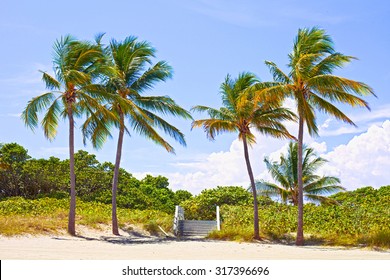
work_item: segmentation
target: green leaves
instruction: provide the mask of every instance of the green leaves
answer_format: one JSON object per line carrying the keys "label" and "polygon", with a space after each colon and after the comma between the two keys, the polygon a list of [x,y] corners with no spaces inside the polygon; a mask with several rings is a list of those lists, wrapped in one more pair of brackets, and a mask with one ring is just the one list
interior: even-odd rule
{"label": "green leaves", "polygon": [[[268,170],[273,178],[277,182],[274,184],[269,182],[259,181],[256,183],[256,187],[259,194],[274,197],[280,197],[285,203],[289,202],[296,206],[298,202],[298,144],[295,142],[290,142],[287,155],[281,155],[280,162],[272,162],[267,158],[264,159]],[[313,149],[305,146],[303,150],[303,165],[302,169],[303,179],[303,191],[306,199],[313,202],[329,203],[336,202],[332,199],[324,196],[346,189],[340,186],[340,181],[338,178],[330,176],[321,176],[315,175],[316,170],[326,162],[326,160],[316,155]]]}
{"label": "green leaves", "polygon": [[224,132],[238,132],[240,139],[246,138],[251,143],[255,142],[251,129],[255,129],[264,134],[282,138],[292,138],[282,123],[282,121],[291,120],[295,120],[295,115],[287,109],[280,107],[277,99],[270,98],[269,94],[264,92],[269,88],[276,85],[272,83],[260,83],[253,73],[244,72],[239,74],[238,78],[232,79],[230,75],[226,76],[225,81],[221,86],[222,102],[224,106],[218,110],[205,106],[194,106],[191,110],[197,112],[205,112],[209,115],[209,119],[205,119],[197,120],[192,123],[192,128],[197,127],[203,127],[209,140],[214,140],[215,136]]}
{"label": "green leaves", "polygon": [[318,131],[315,110],[321,111],[345,122],[354,125],[353,121],[351,120],[336,107],[332,102],[343,103],[353,106],[357,106],[369,108],[368,103],[355,95],[364,96],[375,95],[373,89],[364,83],[333,75],[334,70],[341,68],[355,58],[351,56],[347,56],[337,52],[334,49],[332,40],[325,30],[314,27],[309,29],[308,28],[300,29],[294,41],[294,46],[292,51],[289,55],[289,62],[288,66],[290,71],[287,75],[274,63],[269,61],[265,62],[274,78],[274,81],[280,83],[276,88],[275,93],[282,97],[293,97],[297,103],[299,118],[303,119],[306,124],[308,130],[311,135],[317,135]]}

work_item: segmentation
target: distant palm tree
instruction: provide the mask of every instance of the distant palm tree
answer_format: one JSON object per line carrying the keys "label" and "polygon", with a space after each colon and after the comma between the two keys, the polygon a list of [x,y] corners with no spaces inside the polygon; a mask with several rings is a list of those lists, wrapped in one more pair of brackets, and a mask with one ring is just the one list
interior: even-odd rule
{"label": "distant palm tree", "polygon": [[[256,182],[256,186],[257,192],[261,195],[268,195],[280,197],[285,203],[289,202],[296,206],[298,205],[298,176],[297,172],[298,158],[298,144],[295,142],[290,142],[287,155],[281,155],[279,162],[272,162],[267,158],[264,159],[268,170],[271,175],[276,182],[276,184],[262,180]],[[346,190],[340,184],[339,178],[330,176],[320,176],[314,174],[317,169],[327,162],[325,159],[317,156],[314,149],[304,146],[303,149],[303,163],[302,167],[303,181],[303,193],[307,201],[327,203],[335,203],[335,201],[325,196],[336,192]]]}
{"label": "distant palm tree", "polygon": [[204,106],[197,106],[193,107],[192,111],[207,112],[210,118],[206,119],[197,120],[193,122],[192,127],[203,127],[209,140],[214,140],[216,135],[225,132],[233,132],[238,133],[238,138],[243,141],[244,155],[248,174],[250,179],[254,201],[254,239],[260,239],[259,232],[258,207],[257,195],[254,177],[249,157],[248,146],[255,143],[255,136],[251,130],[256,130],[263,134],[279,138],[292,138],[281,122],[287,120],[294,120],[295,115],[287,109],[279,107],[279,105],[263,99],[261,94],[255,94],[253,89],[257,84],[257,89],[260,88],[259,81],[253,73],[240,73],[237,79],[232,79],[228,74],[221,86],[222,99],[224,107],[220,108],[219,110]]}
{"label": "distant palm tree", "polygon": [[[141,135],[164,147],[169,153],[174,153],[174,149],[160,134],[156,129],[160,129],[165,133],[172,137],[182,145],[186,145],[184,134],[178,129],[156,114],[169,115],[186,119],[192,119],[190,113],[176,104],[174,100],[167,96],[147,96],[141,95],[146,91],[152,89],[156,83],[165,81],[172,76],[172,68],[164,61],[160,61],[152,65],[152,60],[155,56],[156,51],[148,42],[142,41],[138,41],[136,37],[129,36],[123,42],[119,42],[112,40],[106,51],[110,61],[114,70],[112,75],[108,79],[106,87],[108,91],[116,95],[121,98],[107,104],[108,109],[117,116],[117,121],[114,119],[109,120],[103,116],[98,120],[93,116],[87,120],[83,127],[84,135],[92,140],[95,147],[110,134],[108,127],[113,125],[119,128],[119,132],[116,155],[114,174],[112,185],[112,233],[119,236],[117,213],[116,200],[124,133],[132,130]],[[126,125],[126,117],[128,121]]]}
{"label": "distant palm tree", "polygon": [[315,28],[309,29],[299,29],[298,34],[294,42],[293,50],[289,55],[289,62],[288,66],[290,71],[287,75],[273,62],[266,61],[275,81],[279,83],[270,90],[271,94],[287,97],[292,97],[296,101],[299,120],[298,144],[298,226],[296,244],[302,246],[304,242],[303,233],[303,172],[302,174],[303,137],[304,127],[305,123],[310,135],[318,135],[318,130],[315,111],[316,109],[324,113],[329,114],[342,121],[354,125],[353,121],[331,103],[344,103],[353,106],[359,106],[369,108],[368,103],[354,94],[364,96],[374,94],[372,89],[366,84],[338,76],[332,74],[335,69],[343,67],[347,63],[355,58],[334,51],[333,42],[323,29]]}
{"label": "distant palm tree", "polygon": [[68,118],[69,122],[69,146],[70,168],[70,205],[68,227],[68,233],[75,236],[76,191],[75,186],[76,184],[74,166],[74,118],[79,117],[83,114],[93,115],[93,112],[98,110],[100,114],[111,118],[115,117],[99,103],[108,99],[109,95],[104,93],[99,85],[93,83],[102,73],[105,65],[102,50],[98,45],[80,41],[68,35],[55,42],[54,48],[53,62],[55,77],[43,71],[42,79],[50,91],[34,98],[29,101],[21,116],[25,124],[32,129],[38,127],[38,113],[42,111],[46,111],[41,123],[45,135],[50,141],[54,139],[57,133],[57,129],[60,118]]}

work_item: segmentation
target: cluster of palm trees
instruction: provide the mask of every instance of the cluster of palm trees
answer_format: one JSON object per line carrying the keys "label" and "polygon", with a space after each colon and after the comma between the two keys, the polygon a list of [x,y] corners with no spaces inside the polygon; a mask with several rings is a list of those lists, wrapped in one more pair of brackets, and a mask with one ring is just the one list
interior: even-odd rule
{"label": "cluster of palm trees", "polygon": [[46,137],[51,141],[56,136],[59,118],[67,118],[69,122],[70,191],[71,198],[68,225],[68,233],[75,236],[76,182],[74,167],[74,131],[75,123],[74,118],[85,117],[82,129],[84,140],[90,139],[94,147],[100,148],[107,138],[111,136],[112,127],[118,128],[119,132],[112,188],[112,230],[113,234],[119,235],[116,208],[116,197],[124,133],[134,131],[150,139],[163,147],[169,152],[174,153],[174,149],[160,134],[159,130],[163,131],[181,144],[186,145],[183,133],[160,117],[157,113],[191,119],[190,113],[178,105],[169,96],[144,96],[143,93],[153,87],[155,83],[164,81],[172,76],[172,69],[164,60],[153,64],[152,60],[155,56],[156,51],[148,42],[140,41],[135,37],[128,37],[122,42],[111,40],[108,46],[104,46],[101,41],[103,35],[98,35],[93,43],[84,41],[80,41],[70,36],[66,36],[55,42],[53,63],[54,67],[54,77],[44,71],[42,77],[47,87],[50,91],[30,100],[22,114],[22,118],[27,126],[33,129],[38,126],[38,112],[45,111],[41,124]]}
{"label": "cluster of palm trees", "polygon": [[[294,41],[293,50],[288,56],[288,73],[284,73],[274,62],[269,61],[265,62],[273,76],[273,82],[259,82],[252,73],[241,73],[237,79],[231,79],[229,75],[221,86],[221,90],[223,105],[219,110],[202,106],[197,106],[193,109],[208,113],[209,118],[193,122],[193,127],[203,127],[209,138],[213,139],[218,134],[224,132],[238,132],[239,138],[243,142],[245,159],[254,199],[254,238],[259,239],[259,226],[256,196],[256,184],[254,180],[248,152],[248,144],[255,143],[255,137],[251,130],[256,130],[263,134],[281,138],[291,138],[297,140],[297,192],[298,220],[296,245],[304,245],[303,226],[303,185],[305,180],[303,170],[303,139],[304,127],[306,126],[310,135],[314,136],[318,135],[318,128],[316,122],[316,110],[321,111],[347,123],[354,125],[352,120],[336,107],[333,103],[341,103],[369,108],[368,103],[358,96],[374,95],[373,89],[363,83],[338,76],[333,74],[336,69],[341,68],[355,58],[334,51],[333,42],[323,29],[316,28],[300,29]],[[297,138],[290,134],[281,122],[286,120],[297,120],[299,128]],[[287,98],[295,99],[297,115],[282,107],[283,101]]]}
{"label": "cluster of palm trees", "polygon": [[[74,118],[85,117],[82,129],[84,140],[90,139],[94,147],[100,148],[114,127],[118,128],[119,132],[112,191],[112,225],[114,234],[119,234],[116,213],[116,193],[124,133],[132,131],[145,136],[163,147],[169,152],[174,152],[173,147],[161,137],[156,129],[160,129],[184,146],[186,142],[183,133],[156,114],[170,115],[192,120],[190,113],[176,104],[172,99],[166,96],[145,96],[144,92],[152,88],[155,83],[164,81],[172,76],[172,69],[164,60],[153,64],[155,50],[149,43],[139,41],[134,37],[128,37],[122,43],[112,40],[107,47],[101,43],[102,35],[97,35],[94,43],[79,41],[67,35],[54,44],[54,77],[44,72],[43,79],[49,92],[34,98],[29,102],[22,115],[23,120],[30,128],[38,127],[38,112],[46,111],[41,122],[46,137],[51,140],[55,137],[60,117],[67,118],[69,122],[69,137],[71,201],[69,216],[68,233],[75,235],[75,187],[76,183],[74,173]],[[191,109],[197,112],[206,112],[209,118],[193,121],[192,127],[203,127],[209,139],[213,140],[221,132],[236,132],[243,143],[245,160],[254,198],[254,238],[260,240],[256,184],[250,162],[248,149],[256,140],[252,130],[274,137],[297,140],[298,227],[296,245],[303,245],[303,133],[305,125],[311,135],[318,135],[315,110],[322,111],[350,124],[355,124],[332,103],[336,102],[369,108],[367,102],[358,97],[373,94],[373,90],[366,84],[333,75],[334,70],[343,66],[355,58],[334,51],[332,39],[323,30],[318,28],[300,29],[294,43],[293,51],[289,55],[289,71],[286,75],[275,63],[266,61],[274,80],[270,82],[261,82],[253,73],[243,72],[235,79],[228,75],[221,86],[223,108],[216,109],[205,106],[196,106]],[[284,121],[297,121],[299,126],[297,138],[290,134],[284,125]],[[281,106],[286,98],[293,98],[296,102],[297,114]]]}

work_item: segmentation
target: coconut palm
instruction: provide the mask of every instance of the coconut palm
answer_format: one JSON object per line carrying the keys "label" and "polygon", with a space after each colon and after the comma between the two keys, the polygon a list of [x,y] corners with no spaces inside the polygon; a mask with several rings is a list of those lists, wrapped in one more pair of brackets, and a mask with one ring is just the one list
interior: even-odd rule
{"label": "coconut palm", "polygon": [[[295,142],[290,142],[289,145],[287,155],[281,155],[279,162],[272,162],[266,157],[264,161],[270,174],[276,183],[271,183],[263,180],[255,182],[257,191],[260,195],[268,195],[280,197],[284,203],[288,202],[296,206],[298,205],[298,176],[297,172],[298,156],[298,144]],[[335,203],[335,201],[325,196],[336,192],[346,190],[340,185],[340,181],[337,177],[327,176],[321,176],[314,174],[327,160],[317,156],[313,148],[303,146],[303,162],[302,166],[303,184],[303,193],[306,200],[318,203]]]}
{"label": "coconut palm", "polygon": [[38,112],[45,111],[41,124],[43,128],[44,134],[50,141],[54,139],[57,133],[57,129],[60,118],[67,118],[69,122],[69,147],[70,169],[70,205],[68,227],[69,234],[75,235],[76,182],[74,168],[74,131],[75,123],[74,118],[79,117],[84,114],[93,115],[96,110],[100,111],[100,114],[111,118],[115,117],[108,112],[100,103],[110,95],[104,93],[99,85],[93,83],[104,71],[104,57],[101,49],[98,45],[87,42],[81,42],[68,35],[55,42],[53,60],[54,76],[42,71],[42,79],[45,83],[46,87],[50,91],[39,96],[32,98],[28,103],[21,116],[25,124],[33,130],[38,126]]}
{"label": "coconut palm", "polygon": [[117,213],[116,212],[116,196],[119,178],[119,173],[123,142],[125,132],[133,131],[151,140],[157,144],[163,146],[169,153],[174,153],[174,148],[162,137],[157,129],[161,130],[184,146],[186,145],[185,139],[183,133],[178,129],[170,124],[157,114],[168,115],[176,117],[181,117],[185,119],[192,119],[190,113],[178,105],[169,96],[147,96],[143,95],[144,92],[153,88],[156,83],[165,81],[172,76],[172,68],[164,61],[159,61],[152,65],[152,60],[155,56],[156,51],[148,42],[142,41],[138,41],[136,37],[131,37],[126,38],[123,42],[119,42],[112,40],[107,50],[108,55],[114,69],[114,74],[109,77],[106,87],[108,91],[117,95],[120,99],[107,104],[107,108],[116,115],[119,121],[104,119],[103,114],[97,122],[95,116],[88,119],[83,127],[84,135],[92,140],[92,142],[95,146],[109,135],[108,126],[113,125],[119,129],[114,174],[112,185],[112,233],[119,236]]}
{"label": "coconut palm", "polygon": [[294,114],[285,108],[281,108],[277,102],[266,101],[261,94],[255,95],[253,89],[256,84],[259,89],[259,81],[253,73],[240,73],[237,79],[232,79],[228,74],[221,86],[222,99],[224,107],[220,108],[219,110],[204,106],[195,106],[192,110],[199,112],[207,112],[210,118],[193,121],[192,127],[203,127],[209,140],[214,140],[216,135],[225,132],[231,132],[238,133],[238,138],[243,142],[244,154],[247,170],[251,184],[252,192],[254,199],[254,239],[260,239],[259,232],[258,207],[257,195],[254,177],[249,157],[248,147],[256,142],[255,136],[251,130],[256,130],[263,134],[279,138],[292,138],[281,122],[287,120],[294,120]]}
{"label": "coconut palm", "polygon": [[305,124],[310,135],[314,136],[318,134],[318,128],[316,122],[316,110],[333,116],[337,119],[352,125],[355,125],[352,120],[332,103],[344,103],[353,106],[359,106],[369,108],[368,103],[358,96],[374,95],[372,88],[361,82],[356,81],[339,76],[333,74],[334,70],[341,68],[347,63],[353,60],[354,57],[344,55],[334,50],[332,39],[328,36],[324,30],[317,28],[310,29],[300,29],[294,43],[293,50],[289,55],[289,73],[285,74],[274,62],[266,61],[275,81],[279,83],[270,90],[273,94],[282,97],[291,97],[295,99],[299,118],[298,144],[298,226],[296,244],[302,246],[304,242],[303,235],[303,175],[302,171],[303,149],[303,138],[304,126]]}

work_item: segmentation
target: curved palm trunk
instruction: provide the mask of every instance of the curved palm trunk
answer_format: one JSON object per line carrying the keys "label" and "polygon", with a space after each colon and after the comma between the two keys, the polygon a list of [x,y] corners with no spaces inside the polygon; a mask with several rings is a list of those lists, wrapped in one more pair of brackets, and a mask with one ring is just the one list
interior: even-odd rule
{"label": "curved palm trunk", "polygon": [[115,235],[119,235],[118,223],[117,214],[117,204],[116,200],[117,190],[119,178],[119,173],[121,157],[123,143],[124,129],[124,115],[122,111],[119,112],[120,116],[120,125],[118,141],[117,146],[116,160],[115,163],[114,174],[112,186],[112,233]]}
{"label": "curved palm trunk", "polygon": [[253,197],[254,199],[254,205],[253,203],[254,209],[254,239],[259,240],[260,240],[259,231],[259,226],[258,207],[257,194],[256,190],[254,177],[249,158],[248,147],[246,137],[245,139],[245,135],[243,138],[244,152],[245,159],[248,173],[250,179]]}
{"label": "curved palm trunk", "polygon": [[70,206],[68,224],[68,233],[72,235],[76,235],[75,228],[76,205],[76,193],[75,189],[76,181],[75,177],[74,160],[74,122],[72,109],[71,104],[68,104],[68,110],[67,108],[68,113],[69,123],[69,147],[70,169]]}
{"label": "curved palm trunk", "polygon": [[296,245],[300,246],[304,245],[303,226],[303,184],[302,171],[303,157],[302,152],[303,141],[303,137],[304,121],[302,117],[300,117],[299,120],[298,145],[298,225],[297,232]]}

